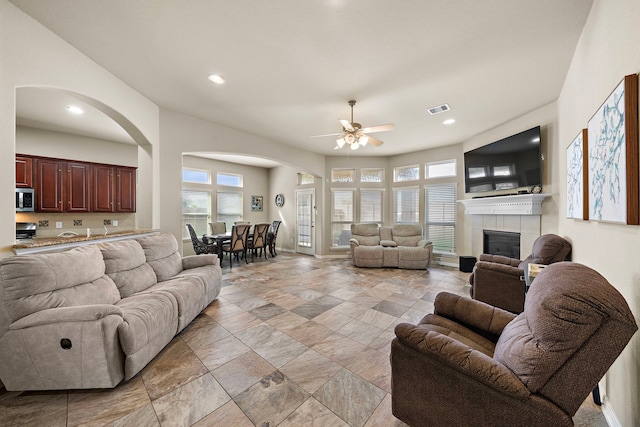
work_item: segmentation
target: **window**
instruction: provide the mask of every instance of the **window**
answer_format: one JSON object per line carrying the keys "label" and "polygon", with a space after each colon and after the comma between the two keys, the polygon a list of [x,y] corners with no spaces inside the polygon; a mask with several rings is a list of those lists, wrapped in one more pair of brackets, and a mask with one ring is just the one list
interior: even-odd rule
{"label": "window", "polygon": [[425,221],[426,239],[432,241],[434,251],[444,253],[455,253],[456,221],[456,184],[444,184],[442,185],[431,185],[425,187]]}
{"label": "window", "polygon": [[419,169],[420,169],[418,165],[411,166],[399,167],[394,168],[394,182],[398,182],[411,181],[419,180]]}
{"label": "window", "polygon": [[425,168],[425,176],[427,179],[447,177],[456,177],[456,160],[454,159],[452,160],[448,160],[436,162],[430,162],[426,163]]}
{"label": "window", "polygon": [[393,190],[394,196],[394,204],[393,208],[394,210],[393,219],[394,223],[419,223],[419,188],[415,187],[416,188],[407,188],[395,189]]}
{"label": "window", "polygon": [[377,189],[360,189],[360,222],[365,223],[373,223],[382,224],[383,220],[382,214],[383,200],[383,190]]}
{"label": "window", "polygon": [[348,246],[350,237],[350,225],[354,220],[354,214],[353,210],[354,204],[354,190],[332,190],[331,203],[332,203],[331,230],[332,236],[331,247]]}
{"label": "window", "polygon": [[211,204],[210,199],[210,192],[206,191],[202,191],[182,190],[182,212],[183,238],[190,238],[189,234],[186,228],[187,223],[192,225],[198,236],[208,233],[208,224],[210,217],[210,208]]}
{"label": "window", "polygon": [[332,169],[331,174],[331,182],[338,183],[350,183],[354,182],[355,173],[355,169]]}
{"label": "window", "polygon": [[217,184],[219,185],[237,187],[243,187],[243,176],[241,175],[226,173],[217,173]]}
{"label": "window", "polygon": [[225,222],[228,231],[232,226],[235,221],[241,221],[243,218],[243,192],[219,192],[217,194],[217,221]]}
{"label": "window", "polygon": [[186,168],[182,168],[182,181],[189,183],[206,184],[210,184],[210,172],[206,170],[202,170]]}
{"label": "window", "polygon": [[360,182],[376,183],[380,183],[384,182],[384,168],[362,168],[360,171]]}
{"label": "window", "polygon": [[310,174],[304,173],[300,173],[298,174],[299,178],[299,185],[313,184],[315,181],[314,176]]}

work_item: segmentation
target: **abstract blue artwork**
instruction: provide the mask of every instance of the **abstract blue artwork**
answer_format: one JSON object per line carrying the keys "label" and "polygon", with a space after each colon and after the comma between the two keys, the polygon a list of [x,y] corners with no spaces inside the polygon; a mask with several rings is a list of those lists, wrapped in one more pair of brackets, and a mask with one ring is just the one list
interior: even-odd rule
{"label": "abstract blue artwork", "polygon": [[612,222],[626,223],[627,207],[626,166],[625,101],[625,86],[623,81],[617,87],[588,123],[588,190],[589,218],[594,220]]}
{"label": "abstract blue artwork", "polygon": [[566,160],[567,164],[567,218],[586,219],[584,213],[585,209],[584,200],[586,190],[584,184],[584,175],[586,172],[584,166],[584,157],[586,133],[583,129],[567,148],[567,156]]}

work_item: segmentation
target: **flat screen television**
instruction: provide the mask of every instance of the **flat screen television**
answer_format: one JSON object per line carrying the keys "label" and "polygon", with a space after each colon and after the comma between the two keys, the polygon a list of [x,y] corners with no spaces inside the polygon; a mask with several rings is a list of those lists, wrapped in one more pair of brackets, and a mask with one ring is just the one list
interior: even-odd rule
{"label": "flat screen television", "polygon": [[478,148],[464,153],[465,181],[465,193],[482,193],[503,190],[512,190],[512,193],[516,193],[517,189],[525,187],[529,188],[535,185],[542,185],[541,131],[539,126],[533,128]]}

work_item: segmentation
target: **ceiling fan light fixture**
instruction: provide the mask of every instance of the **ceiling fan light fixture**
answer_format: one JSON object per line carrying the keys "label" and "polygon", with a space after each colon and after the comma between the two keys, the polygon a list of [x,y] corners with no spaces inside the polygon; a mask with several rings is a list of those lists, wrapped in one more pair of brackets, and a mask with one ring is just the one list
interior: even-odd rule
{"label": "ceiling fan light fixture", "polygon": [[345,144],[346,142],[344,138],[340,138],[336,140],[337,144],[337,148],[342,148]]}
{"label": "ceiling fan light fixture", "polygon": [[367,145],[369,138],[368,136],[364,135],[363,135],[358,138],[358,143],[363,147]]}
{"label": "ceiling fan light fixture", "polygon": [[350,146],[351,150],[357,150],[360,146],[360,145],[356,143],[352,143]]}
{"label": "ceiling fan light fixture", "polygon": [[349,144],[353,144],[355,141],[356,140],[354,135],[350,133],[346,135],[345,134],[344,140]]}

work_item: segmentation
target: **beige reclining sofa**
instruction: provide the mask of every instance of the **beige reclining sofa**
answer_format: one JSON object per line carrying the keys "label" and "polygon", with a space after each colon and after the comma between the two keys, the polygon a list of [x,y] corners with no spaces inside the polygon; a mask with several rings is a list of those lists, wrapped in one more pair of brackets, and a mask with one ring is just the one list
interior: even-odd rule
{"label": "beige reclining sofa", "polygon": [[431,242],[423,239],[421,224],[395,224],[390,227],[380,227],[376,224],[351,224],[351,234],[350,245],[353,264],[359,267],[395,267],[407,269],[426,269],[430,267],[433,246]]}
{"label": "beige reclining sofa", "polygon": [[133,377],[146,365],[220,293],[221,272],[217,255],[180,256],[175,236],[166,232],[144,237],[79,247],[65,252],[10,257],[0,261],[0,379],[9,391],[102,388],[109,388]]}

